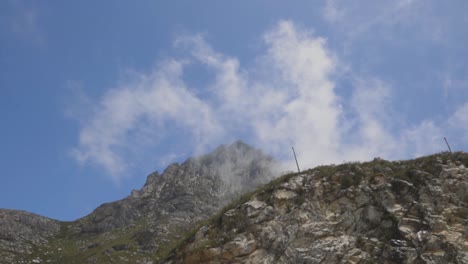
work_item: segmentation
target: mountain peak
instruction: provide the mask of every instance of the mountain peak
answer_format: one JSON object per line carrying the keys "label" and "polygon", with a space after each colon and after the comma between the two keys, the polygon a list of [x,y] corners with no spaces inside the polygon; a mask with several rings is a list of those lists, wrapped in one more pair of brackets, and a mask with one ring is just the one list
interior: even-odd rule
{"label": "mountain peak", "polygon": [[[199,222],[205,219],[239,196],[273,179],[276,174],[276,163],[272,158],[258,150],[240,141],[226,146],[220,146],[210,153],[197,157],[188,159],[182,163],[174,163],[170,165],[161,173],[155,172],[149,175],[141,190],[133,190],[129,196],[121,200],[103,204],[94,210],[91,214],[71,223],[61,223],[60,233],[62,237],[44,245],[44,250],[49,247],[56,248],[61,247],[60,242],[63,238],[73,244],[71,252],[55,252],[50,255],[46,252],[37,252],[33,253],[53,262],[68,263],[96,263],[96,258],[108,260],[109,247],[114,251],[127,250],[130,246],[139,252],[139,258],[143,259],[152,256],[166,254],[172,242],[181,238],[184,233],[192,228]],[[108,237],[124,237],[125,245],[113,245]],[[20,260],[30,261],[30,258],[21,256]],[[79,244],[70,241],[80,240]],[[100,252],[96,257],[93,252]]]}
{"label": "mountain peak", "polygon": [[251,146],[247,144],[240,140],[238,140],[233,143],[228,145],[221,145],[212,152],[202,156],[200,158],[206,157],[214,158],[218,158],[218,160],[225,158],[243,155],[248,155],[251,157],[256,156],[261,159],[266,158],[271,159],[271,157],[265,155],[262,151]]}
{"label": "mountain peak", "polygon": [[467,200],[466,189],[468,185],[468,153],[443,153],[413,160],[392,162],[379,159],[363,163],[348,163],[336,166],[324,166],[285,175],[255,189],[258,185],[269,181],[274,173],[275,161],[270,157],[242,142],[218,147],[209,154],[170,165],[164,172],[151,174],[143,188],[118,201],[101,205],[92,214],[73,222],[61,222],[22,212],[0,210],[0,263],[161,263],[296,263],[464,263],[468,260],[466,237]]}
{"label": "mountain peak", "polygon": [[255,150],[255,148],[246,143],[241,140],[237,140],[227,147],[230,148],[239,150],[243,150],[247,151],[251,150]]}

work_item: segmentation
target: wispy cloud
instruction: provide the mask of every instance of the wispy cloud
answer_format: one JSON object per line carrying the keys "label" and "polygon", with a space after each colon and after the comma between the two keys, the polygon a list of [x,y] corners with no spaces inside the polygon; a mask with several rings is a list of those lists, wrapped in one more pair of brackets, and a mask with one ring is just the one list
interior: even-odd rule
{"label": "wispy cloud", "polygon": [[406,0],[383,2],[370,1],[362,2],[354,2],[339,0],[326,0],[322,13],[325,20],[331,23],[347,34],[349,38],[356,38],[363,34],[364,34],[376,27],[389,29],[403,20],[408,20],[410,19],[413,8],[417,1],[413,0]]}
{"label": "wispy cloud", "polygon": [[[404,127],[395,128],[399,121],[395,110],[391,108],[392,87],[376,77],[353,77],[350,99],[336,93],[337,82],[334,76],[341,70],[335,54],[328,48],[326,39],[317,36],[311,31],[300,27],[289,21],[282,21],[263,35],[265,49],[256,59],[257,63],[250,68],[243,67],[237,58],[223,54],[213,49],[200,35],[182,36],[176,39],[174,48],[185,50],[186,54],[180,58],[161,61],[155,69],[147,73],[135,74],[132,78],[111,89],[96,103],[91,115],[85,118],[80,130],[79,144],[73,149],[74,158],[83,163],[92,163],[105,169],[118,182],[132,163],[144,162],[144,156],[169,141],[173,144],[183,145],[192,153],[203,151],[216,145],[240,137],[248,138],[250,142],[288,163],[291,145],[296,147],[302,168],[319,164],[371,158],[375,156],[398,158],[440,150],[437,142],[442,135],[442,129],[430,120]],[[208,93],[200,93],[184,79],[184,69],[189,65],[203,68],[213,74],[206,84]],[[454,127],[461,121],[466,121],[466,109],[461,107],[450,120]],[[165,153],[174,153],[172,149]]]}
{"label": "wispy cloud", "polygon": [[442,44],[452,43],[449,38],[458,37],[461,32],[454,32],[462,30],[464,32],[467,30],[458,26],[464,24],[465,20],[464,16],[453,15],[445,12],[450,12],[448,7],[458,6],[463,9],[460,3],[449,5],[443,4],[438,1],[430,0],[426,1],[416,0],[374,1],[370,0],[358,1],[332,0],[326,0],[322,8],[322,15],[324,20],[332,25],[332,27],[346,37],[348,42],[360,41],[364,37],[374,38],[376,41],[380,38],[390,39],[394,42],[404,41],[398,33],[405,32],[411,32],[411,34],[405,34],[407,38],[421,37],[430,42]]}
{"label": "wispy cloud", "polygon": [[324,2],[326,3],[323,7],[323,15],[325,19],[326,20],[331,23],[335,23],[342,20],[345,15],[345,11],[340,7],[336,0],[328,0]]}
{"label": "wispy cloud", "polygon": [[353,79],[353,92],[350,101],[351,108],[348,112],[354,113],[355,118],[351,117],[349,121],[352,126],[344,133],[351,137],[346,143],[347,147],[343,149],[345,158],[348,160],[353,158],[358,159],[368,158],[371,156],[392,156],[395,144],[395,140],[391,132],[391,126],[393,121],[391,103],[391,87],[379,79],[370,77],[364,78],[362,77]]}
{"label": "wispy cloud", "polygon": [[[285,151],[291,145],[295,145],[299,155],[303,157],[304,163],[310,160],[321,162],[335,158],[339,144],[340,132],[338,128],[341,111],[335,91],[335,85],[331,79],[330,74],[335,70],[336,66],[333,54],[326,48],[326,40],[316,36],[304,29],[298,29],[292,22],[280,22],[277,27],[265,34],[264,38],[267,45],[267,51],[263,58],[263,64],[272,79],[259,80],[262,87],[270,87],[271,92],[267,93],[265,97],[268,102],[272,98],[280,99],[274,104],[267,104],[267,109],[263,110],[264,115],[258,117],[255,121],[254,129],[260,142],[269,149],[277,154]],[[257,101],[264,100],[261,95]]]}
{"label": "wispy cloud", "polygon": [[458,107],[455,113],[449,118],[447,122],[448,122],[449,129],[456,131],[455,135],[459,135],[456,139],[457,141],[462,142],[466,144],[468,144],[468,102],[466,102],[466,103]]}
{"label": "wispy cloud", "polygon": [[[162,63],[151,73],[134,76],[132,81],[111,89],[96,105],[91,116],[81,128],[78,147],[72,151],[75,158],[82,163],[89,162],[104,167],[117,182],[133,160],[128,154],[136,151],[140,148],[152,147],[170,133],[167,129],[169,123],[179,129],[187,130],[190,135],[199,145],[203,146],[205,142],[212,138],[222,134],[222,128],[217,122],[212,112],[208,105],[192,94],[181,80],[183,63],[174,60],[170,60]],[[184,143],[189,143],[191,140],[185,139]]]}
{"label": "wispy cloud", "polygon": [[39,25],[40,18],[40,14],[38,9],[31,5],[26,4],[24,1],[10,1],[9,5],[9,9],[11,9],[11,13],[8,17],[9,30],[16,35],[23,39],[28,41],[39,45],[43,45],[46,40],[44,34]]}
{"label": "wispy cloud", "polygon": [[431,120],[425,120],[421,122],[421,123],[405,129],[402,132],[398,142],[396,142],[401,156],[407,156],[409,152],[409,154],[414,157],[430,153],[434,153],[446,150],[443,139],[444,138],[444,134],[441,127],[435,124],[435,122]]}

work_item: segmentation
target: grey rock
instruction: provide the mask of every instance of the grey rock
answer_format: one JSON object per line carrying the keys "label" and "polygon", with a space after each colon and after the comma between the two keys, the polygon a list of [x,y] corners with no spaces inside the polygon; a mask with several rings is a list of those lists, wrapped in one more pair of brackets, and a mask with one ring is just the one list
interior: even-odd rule
{"label": "grey rock", "polygon": [[[221,216],[222,221],[211,222],[202,227],[204,232],[176,251],[165,263],[195,263],[204,252],[212,252],[203,259],[205,263],[252,263],[253,259],[268,263],[467,263],[468,245],[468,208],[465,203],[468,178],[468,168],[459,164],[468,161],[468,155],[464,153],[444,153],[409,161],[390,162],[380,159],[358,165],[348,164],[318,168],[301,173],[285,176],[272,187],[257,190],[246,202],[235,204]],[[202,240],[220,241],[195,252],[192,246]],[[211,250],[229,248],[232,252],[233,244],[240,254],[231,254],[232,259],[223,258],[223,250]],[[248,244],[256,246],[246,250]],[[359,180],[348,178],[358,176]]]}
{"label": "grey rock", "polygon": [[47,244],[49,239],[60,231],[60,222],[28,212],[4,209],[0,209],[0,263],[13,263],[22,259],[16,257],[18,256],[31,254],[35,246],[41,246]]}
{"label": "grey rock", "polygon": [[[188,231],[242,194],[254,190],[258,185],[270,182],[278,173],[278,164],[270,157],[240,141],[227,146],[222,145],[209,154],[189,159],[181,164],[176,163],[169,165],[163,173],[156,172],[149,175],[143,187],[139,190],[132,190],[130,195],[121,200],[101,205],[90,214],[72,223],[62,223],[23,212],[9,211],[0,211],[0,249],[1,257],[12,259],[11,263],[17,262],[15,256],[32,261],[34,255],[40,256],[43,261],[81,263],[73,255],[75,250],[84,256],[93,252],[100,252],[82,260],[90,263],[108,261],[117,252],[121,255],[126,254],[125,259],[135,259],[143,263],[152,256],[162,254]],[[59,251],[54,248],[59,243],[73,244],[68,251]],[[125,243],[112,244],[113,240],[121,240],[125,238]],[[132,250],[143,256],[139,259],[133,255]],[[62,225],[64,234],[57,235]],[[54,237],[52,243],[48,243],[50,237]],[[125,261],[116,257],[116,261]]]}

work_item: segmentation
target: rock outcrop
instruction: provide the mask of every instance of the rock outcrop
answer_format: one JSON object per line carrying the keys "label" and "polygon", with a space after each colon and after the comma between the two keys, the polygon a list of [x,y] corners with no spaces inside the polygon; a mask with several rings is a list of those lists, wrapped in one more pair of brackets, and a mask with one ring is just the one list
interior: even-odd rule
{"label": "rock outcrop", "polygon": [[0,263],[137,263],[141,264],[172,263],[435,263],[468,263],[468,153],[443,153],[408,161],[389,162],[378,158],[367,163],[348,163],[337,166],[322,166],[299,173],[291,173],[276,179],[277,164],[269,157],[241,142],[237,142],[229,146],[222,146],[208,155],[189,159],[181,164],[172,164],[162,173],[151,173],[142,189],[132,191],[129,196],[119,201],[102,205],[89,215],[74,222],[62,222],[25,212],[10,210],[0,210]]}
{"label": "rock outcrop", "polygon": [[49,239],[59,232],[60,226],[59,222],[51,219],[34,214],[22,211],[4,209],[0,209],[0,263],[14,263],[16,254],[27,255],[31,254],[36,247],[47,244]]}
{"label": "rock outcrop", "polygon": [[253,190],[257,186],[273,179],[277,173],[277,165],[272,158],[240,141],[228,146],[221,146],[211,153],[197,158],[191,158],[181,164],[175,163],[167,167],[162,174],[156,172],[148,176],[146,183],[141,190],[135,190],[126,198],[116,202],[104,204],[97,208],[93,213],[86,217],[80,230],[85,233],[98,233],[129,225],[144,216],[153,219],[160,219],[166,217],[174,218],[173,215],[186,214],[182,216],[184,219],[199,220],[200,216],[213,213],[231,201],[241,193]]}
{"label": "rock outcrop", "polygon": [[323,166],[301,173],[286,175],[256,191],[247,195],[240,201],[225,209],[200,228],[166,259],[166,263],[355,263],[468,263],[468,155],[463,153],[445,153],[408,161],[390,162],[379,159],[366,163],[350,163],[337,166]]}
{"label": "rock outcrop", "polygon": [[191,158],[181,164],[171,164],[161,175],[157,172],[149,175],[142,189],[132,191],[130,195],[122,200],[101,205],[89,215],[74,222],[60,222],[26,213],[11,211],[0,211],[0,256],[9,255],[8,262],[0,259],[0,263],[28,263],[34,260],[40,263],[128,263],[155,261],[166,254],[184,234],[195,227],[197,223],[207,218],[240,195],[254,189],[259,185],[270,181],[277,173],[277,163],[270,157],[239,141],[227,146],[221,146],[209,154],[195,158]]}

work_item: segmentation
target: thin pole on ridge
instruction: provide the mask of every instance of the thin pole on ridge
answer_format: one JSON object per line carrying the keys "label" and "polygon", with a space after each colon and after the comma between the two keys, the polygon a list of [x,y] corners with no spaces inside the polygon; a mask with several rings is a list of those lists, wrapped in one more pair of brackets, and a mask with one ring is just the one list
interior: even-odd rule
{"label": "thin pole on ridge", "polygon": [[294,148],[293,146],[292,148],[294,156],[298,171],[300,174],[300,169],[298,163],[296,155]]}
{"label": "thin pole on ridge", "polygon": [[444,136],[444,139],[446,143],[450,153],[452,153],[452,151],[448,142],[446,138]]}

